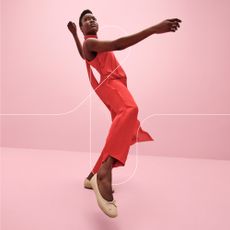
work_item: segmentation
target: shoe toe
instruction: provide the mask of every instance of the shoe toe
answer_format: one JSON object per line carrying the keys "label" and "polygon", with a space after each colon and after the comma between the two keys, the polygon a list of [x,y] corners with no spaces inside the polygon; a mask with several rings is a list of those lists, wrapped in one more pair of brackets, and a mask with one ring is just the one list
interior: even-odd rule
{"label": "shoe toe", "polygon": [[106,214],[110,217],[116,217],[118,215],[117,211],[117,207],[115,203],[115,200],[112,201],[100,200],[99,199],[98,204],[105,214]]}

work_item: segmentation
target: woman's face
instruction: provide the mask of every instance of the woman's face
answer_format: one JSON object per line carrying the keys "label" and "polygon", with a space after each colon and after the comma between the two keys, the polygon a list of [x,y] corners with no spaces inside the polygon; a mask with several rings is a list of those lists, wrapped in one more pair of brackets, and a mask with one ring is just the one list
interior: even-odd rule
{"label": "woman's face", "polygon": [[82,22],[81,31],[82,31],[84,35],[95,34],[99,31],[98,30],[99,25],[98,25],[96,17],[92,14],[90,13],[88,13],[84,15],[81,20]]}

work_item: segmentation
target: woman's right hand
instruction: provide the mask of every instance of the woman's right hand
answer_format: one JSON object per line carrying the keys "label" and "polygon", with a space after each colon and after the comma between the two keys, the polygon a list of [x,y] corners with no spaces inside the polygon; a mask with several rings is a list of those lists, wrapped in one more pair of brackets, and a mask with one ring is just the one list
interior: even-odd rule
{"label": "woman's right hand", "polygon": [[167,19],[158,24],[154,26],[153,27],[154,33],[160,34],[161,33],[170,32],[174,32],[179,28],[177,27],[181,27],[179,23],[183,22],[179,19],[175,18],[171,19]]}
{"label": "woman's right hand", "polygon": [[77,29],[75,23],[70,21],[69,22],[67,25],[67,26],[69,30],[72,34],[76,34],[77,33]]}

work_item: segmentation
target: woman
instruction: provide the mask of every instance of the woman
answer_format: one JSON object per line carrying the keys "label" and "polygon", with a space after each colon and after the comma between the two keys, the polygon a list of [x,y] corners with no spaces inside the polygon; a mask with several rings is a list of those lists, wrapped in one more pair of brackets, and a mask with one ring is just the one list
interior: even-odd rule
{"label": "woman", "polygon": [[[98,204],[104,213],[111,217],[117,217],[117,206],[113,198],[112,181],[112,168],[125,165],[130,146],[137,142],[154,140],[150,135],[140,127],[140,123],[137,118],[138,112],[138,107],[127,87],[127,77],[123,69],[119,64],[112,51],[121,50],[133,45],[153,34],[168,32],[174,32],[179,28],[181,20],[177,19],[168,19],[156,25],[143,30],[135,34],[109,41],[99,40],[97,35],[98,29],[98,24],[96,18],[90,10],[84,10],[81,14],[79,20],[79,25],[85,40],[82,46],[77,35],[76,25],[70,21],[67,26],[74,38],[79,52],[81,56],[86,62],[87,69],[91,85],[97,94],[110,111],[112,122],[103,150],[92,171],[84,182],[84,187],[94,189]],[[94,75],[90,66],[92,66],[100,73],[100,82],[98,83]]]}

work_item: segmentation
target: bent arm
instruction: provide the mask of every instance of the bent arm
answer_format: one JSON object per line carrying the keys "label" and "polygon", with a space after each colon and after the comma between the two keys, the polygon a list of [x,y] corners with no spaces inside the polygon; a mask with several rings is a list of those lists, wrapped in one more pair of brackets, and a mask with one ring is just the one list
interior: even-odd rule
{"label": "bent arm", "polygon": [[83,48],[81,43],[78,37],[77,33],[73,34],[74,39],[80,55],[84,60],[85,58],[84,57]]}
{"label": "bent arm", "polygon": [[81,43],[78,37],[77,32],[77,28],[75,23],[71,21],[69,21],[67,25],[67,26],[69,30],[73,36],[77,47],[80,55],[83,59],[85,59],[84,57],[83,48]]}
{"label": "bent arm", "polygon": [[169,19],[165,20],[158,24],[147,28],[137,33],[127,36],[119,38],[115,40],[109,41],[104,41],[92,38],[87,39],[83,44],[83,48],[86,48],[88,51],[93,52],[101,52],[119,50],[125,49],[141,41],[151,35],[154,34],[169,32],[175,32],[179,26],[180,19],[175,18],[173,19]]}

